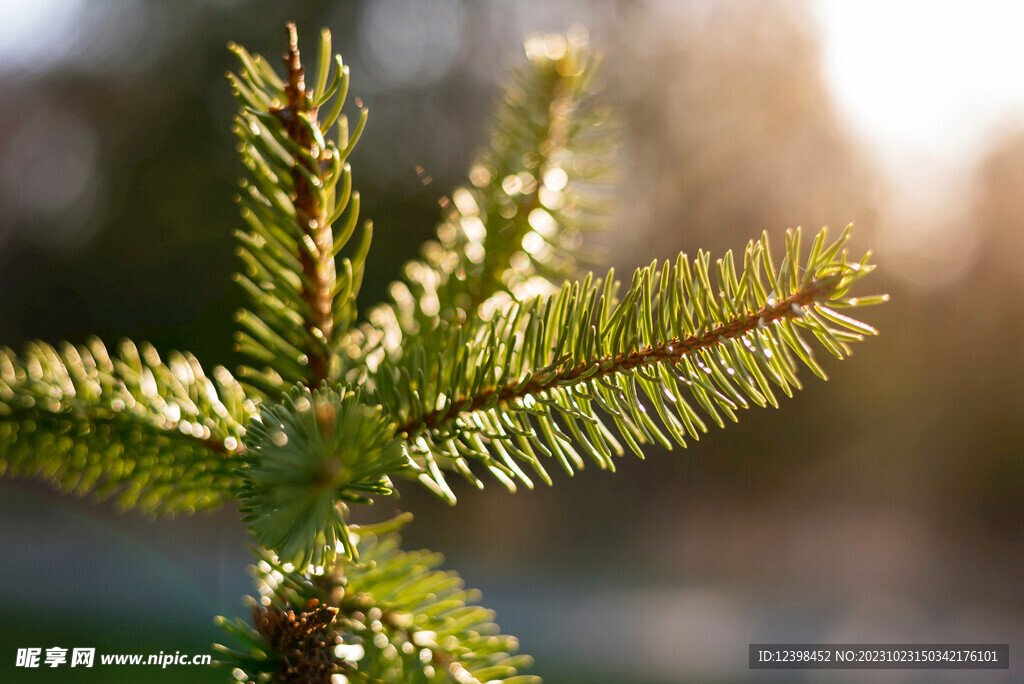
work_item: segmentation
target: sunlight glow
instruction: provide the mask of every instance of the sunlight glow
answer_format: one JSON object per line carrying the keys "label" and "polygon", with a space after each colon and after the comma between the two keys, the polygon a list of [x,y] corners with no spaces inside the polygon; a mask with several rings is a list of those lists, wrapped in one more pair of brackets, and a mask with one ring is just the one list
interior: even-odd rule
{"label": "sunlight glow", "polygon": [[842,114],[873,147],[911,153],[926,150],[943,156],[970,157],[995,126],[1020,122],[1024,108],[1024,42],[1019,39],[1024,20],[1024,4],[989,0],[941,0],[934,2],[871,0],[846,1],[824,0],[812,3],[823,28],[825,77],[836,96]]}
{"label": "sunlight glow", "polygon": [[919,288],[943,287],[961,277],[976,259],[980,231],[969,227],[975,167],[997,141],[1024,128],[1024,42],[1018,38],[1024,22],[1024,4],[989,0],[886,1],[882,0],[819,0],[810,4],[821,25],[823,75],[834,96],[839,116],[883,174],[891,192],[876,243],[898,266],[897,277]]}

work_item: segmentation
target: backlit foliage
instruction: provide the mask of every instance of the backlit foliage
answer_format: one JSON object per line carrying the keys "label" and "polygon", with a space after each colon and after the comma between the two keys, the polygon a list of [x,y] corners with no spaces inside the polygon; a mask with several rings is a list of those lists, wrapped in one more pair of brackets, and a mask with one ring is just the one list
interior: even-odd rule
{"label": "backlit foliage", "polygon": [[372,238],[370,222],[362,222],[349,157],[369,118],[360,101],[354,122],[344,113],[350,74],[324,30],[312,78],[301,62],[294,25],[282,72],[235,44],[239,70],[228,77],[240,107],[234,127],[246,176],[238,196],[244,228],[238,231],[239,285],[249,297],[234,341],[246,360],[235,377],[221,367],[207,374],[193,356],[123,342],[113,355],[96,339],[82,345],[33,343],[20,355],[0,348],[0,473],[45,477],[70,492],[114,496],[123,507],[159,512],[189,512],[236,500],[262,550],[252,624],[224,620],[238,647],[219,647],[236,680],[299,682],[496,682],[523,683],[537,679],[520,673],[530,663],[454,573],[440,571],[438,554],[400,551],[394,531],[409,520],[407,514],[373,529],[349,523],[350,505],[371,503],[416,479],[451,504],[457,499],[448,478],[454,473],[481,488],[485,471],[510,490],[551,482],[551,467],[573,474],[588,463],[610,470],[627,450],[641,456],[643,445],[686,446],[715,424],[723,428],[749,406],[772,407],[801,387],[803,370],[826,377],[817,355],[849,356],[852,345],[877,331],[847,314],[850,309],[885,301],[885,296],[852,294],[849,289],[874,269],[868,258],[847,255],[848,227],[832,241],[824,229],[806,240],[794,229],[774,255],[766,234],[717,259],[702,251],[641,267],[620,282],[614,273],[579,277],[581,237],[609,225],[618,135],[613,115],[593,92],[601,61],[579,30],[527,40],[527,63],[513,71],[503,92],[488,145],[471,166],[467,183],[447,198],[438,231],[390,288],[390,299],[360,315],[356,303]]}

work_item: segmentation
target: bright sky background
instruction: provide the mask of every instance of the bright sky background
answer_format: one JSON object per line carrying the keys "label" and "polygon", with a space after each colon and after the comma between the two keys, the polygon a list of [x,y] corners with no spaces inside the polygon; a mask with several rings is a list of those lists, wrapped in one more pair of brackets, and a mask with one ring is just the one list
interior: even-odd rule
{"label": "bright sky background", "polygon": [[[939,162],[967,161],[995,128],[1024,120],[1024,2],[1002,0],[808,0],[822,28],[825,75],[847,122],[873,147],[887,156],[929,154]],[[64,57],[55,46],[76,34],[76,19],[83,8],[82,0],[0,0],[0,69],[14,69],[29,61],[44,61]]]}
{"label": "bright sky background", "polygon": [[874,147],[887,156],[927,154],[939,162],[969,162],[1000,125],[1010,128],[1024,124],[1024,3],[1007,0],[819,0],[811,4],[823,27],[825,74],[845,118]]}
{"label": "bright sky background", "polygon": [[[834,96],[839,114],[891,182],[892,193],[884,238],[891,254],[920,244],[923,237],[936,249],[934,260],[921,269],[934,274],[945,269],[936,265],[960,261],[970,239],[949,216],[969,208],[971,168],[1000,134],[1024,129],[1024,0],[806,0],[821,30],[824,77]],[[39,66],[72,58],[90,33],[103,29],[101,6],[125,19],[135,5],[133,0],[104,0],[104,4],[89,5],[85,0],[0,0],[0,72],[20,73],[28,63]],[[435,0],[434,6],[450,7],[456,0]],[[377,14],[369,12],[370,30]],[[403,26],[414,33],[419,24]]]}
{"label": "bright sky background", "polygon": [[1024,2],[989,0],[810,0],[821,26],[824,76],[835,97],[838,111],[887,177],[891,193],[877,227],[874,246],[899,266],[899,277],[919,287],[934,287],[953,281],[977,258],[980,235],[969,219],[973,204],[973,168],[1002,134],[1024,130]]}

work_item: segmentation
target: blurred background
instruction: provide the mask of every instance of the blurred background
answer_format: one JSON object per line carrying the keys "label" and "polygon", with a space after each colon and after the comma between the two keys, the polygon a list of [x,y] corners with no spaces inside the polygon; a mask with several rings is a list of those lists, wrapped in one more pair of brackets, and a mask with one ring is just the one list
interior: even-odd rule
{"label": "blurred background", "polygon": [[[740,248],[760,232],[856,223],[855,248],[874,249],[880,268],[869,288],[892,293],[891,304],[863,314],[883,335],[857,347],[852,361],[826,364],[833,382],[821,383],[805,372],[806,389],[777,410],[754,410],[682,453],[651,449],[645,463],[626,457],[615,475],[592,469],[534,492],[459,491],[460,505],[452,509],[408,486],[401,504],[417,513],[405,544],[441,550],[537,661],[534,671],[551,683],[778,682],[778,673],[747,670],[748,642],[1009,642],[1016,662],[1010,671],[787,671],[791,682],[1007,682],[1024,680],[1024,460],[1022,456],[1024,295],[1024,8],[1007,2],[550,1],[375,0],[367,3],[251,0],[0,0],[0,344],[128,336],[194,352],[206,363],[233,366],[231,314],[242,301],[232,284],[233,187],[241,172],[229,128],[234,107],[225,78],[231,39],[272,57],[284,51],[283,21],[294,18],[307,38],[326,25],[353,72],[353,91],[371,107],[370,124],[353,160],[356,182],[377,231],[362,302],[372,305],[436,225],[439,197],[459,184],[484,137],[499,82],[527,34],[583,24],[608,55],[605,95],[625,119],[620,229],[598,239],[621,270],[684,250]],[[15,647],[94,646],[101,652],[209,652],[209,642],[224,639],[211,617],[242,614],[251,543],[235,511],[158,521],[54,494],[45,484],[2,479],[0,488],[0,679],[7,681],[227,681],[228,672],[185,669],[13,670]],[[424,186],[417,165],[435,180]]]}

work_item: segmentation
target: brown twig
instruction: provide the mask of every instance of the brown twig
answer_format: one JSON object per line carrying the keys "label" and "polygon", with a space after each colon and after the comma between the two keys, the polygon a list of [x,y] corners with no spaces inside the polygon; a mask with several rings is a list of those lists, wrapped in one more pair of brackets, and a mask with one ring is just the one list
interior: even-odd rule
{"label": "brown twig", "polygon": [[[317,387],[330,376],[329,342],[333,335],[333,292],[336,276],[333,254],[333,234],[307,176],[319,177],[321,170],[298,155],[292,172],[296,220],[313,244],[315,250],[300,249],[298,254],[303,270],[303,285],[302,296],[309,308],[304,323],[310,335],[321,343],[311,341],[307,352],[310,372],[309,387]],[[314,159],[322,161],[329,152],[320,148],[298,115],[303,114],[316,125],[318,109],[305,89],[304,69],[301,63],[295,23],[288,23],[289,48],[284,58],[287,74],[285,90],[287,107],[273,111],[284,123],[289,136],[299,147],[310,152]]]}

